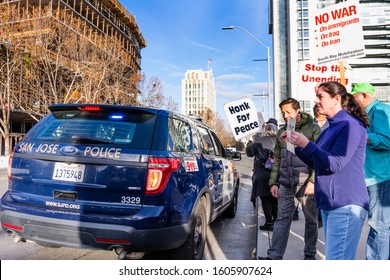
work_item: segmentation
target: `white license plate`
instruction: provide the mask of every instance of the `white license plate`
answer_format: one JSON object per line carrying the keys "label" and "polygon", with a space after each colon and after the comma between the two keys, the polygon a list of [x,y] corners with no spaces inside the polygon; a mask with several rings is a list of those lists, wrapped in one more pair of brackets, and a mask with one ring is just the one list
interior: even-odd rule
{"label": "white license plate", "polygon": [[74,182],[82,182],[84,177],[85,165],[81,164],[70,164],[58,162],[56,162],[54,168],[52,180],[58,180]]}

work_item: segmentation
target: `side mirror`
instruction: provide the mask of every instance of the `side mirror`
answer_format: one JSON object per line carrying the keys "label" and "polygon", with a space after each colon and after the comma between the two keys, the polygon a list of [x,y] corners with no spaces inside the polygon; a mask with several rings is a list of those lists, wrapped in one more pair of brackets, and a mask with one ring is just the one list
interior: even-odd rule
{"label": "side mirror", "polygon": [[230,158],[234,161],[240,161],[241,159],[241,154],[238,150],[237,152],[233,152]]}
{"label": "side mirror", "polygon": [[226,155],[228,159],[231,159],[232,157],[232,153],[230,149],[225,149]]}

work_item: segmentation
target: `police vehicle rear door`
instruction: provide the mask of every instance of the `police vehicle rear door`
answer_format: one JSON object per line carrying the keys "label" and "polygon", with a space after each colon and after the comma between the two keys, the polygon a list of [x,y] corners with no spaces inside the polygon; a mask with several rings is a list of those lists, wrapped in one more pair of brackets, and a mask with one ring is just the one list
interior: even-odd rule
{"label": "police vehicle rear door", "polygon": [[222,207],[223,203],[223,189],[224,167],[221,154],[219,150],[216,146],[212,136],[210,132],[207,128],[202,126],[198,126],[198,130],[200,135],[200,147],[202,151],[202,165],[205,171],[206,177],[205,185],[208,186],[209,190],[212,195],[212,209],[213,211],[217,210]]}

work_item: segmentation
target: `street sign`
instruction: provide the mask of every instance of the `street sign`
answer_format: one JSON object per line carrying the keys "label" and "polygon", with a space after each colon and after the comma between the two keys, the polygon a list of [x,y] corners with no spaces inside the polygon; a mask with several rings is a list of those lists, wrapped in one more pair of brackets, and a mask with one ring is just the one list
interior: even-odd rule
{"label": "street sign", "polygon": [[238,140],[247,136],[252,135],[262,129],[259,122],[256,108],[253,101],[249,98],[242,99],[224,104],[224,110],[228,119],[230,125],[235,139]]}
{"label": "street sign", "polygon": [[311,54],[315,57],[315,59],[319,65],[329,63],[333,63],[341,61],[348,61],[348,59],[354,59],[365,56],[364,40],[362,26],[359,9],[361,8],[358,0],[348,0],[350,1],[343,2],[329,6],[325,8],[316,10],[311,17],[310,28],[310,37],[314,40],[310,40],[312,43],[311,49],[314,50]]}

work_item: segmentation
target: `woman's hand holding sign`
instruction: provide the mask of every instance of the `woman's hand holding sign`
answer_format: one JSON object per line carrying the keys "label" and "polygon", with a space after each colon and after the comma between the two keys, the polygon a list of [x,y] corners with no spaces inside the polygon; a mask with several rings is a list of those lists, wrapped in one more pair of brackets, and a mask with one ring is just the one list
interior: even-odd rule
{"label": "woman's hand holding sign", "polygon": [[287,141],[301,148],[305,148],[309,142],[309,140],[302,134],[296,131],[291,131],[289,137],[287,137],[287,133],[286,132],[282,134],[281,139],[282,140]]}

